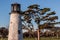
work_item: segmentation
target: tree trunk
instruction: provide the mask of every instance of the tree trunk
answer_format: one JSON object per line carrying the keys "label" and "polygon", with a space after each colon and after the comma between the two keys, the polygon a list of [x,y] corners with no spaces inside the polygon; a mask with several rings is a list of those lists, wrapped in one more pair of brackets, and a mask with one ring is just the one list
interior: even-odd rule
{"label": "tree trunk", "polygon": [[57,34],[57,39],[58,37],[58,32]]}
{"label": "tree trunk", "polygon": [[38,36],[37,40],[40,40],[40,30],[39,29],[37,30]]}

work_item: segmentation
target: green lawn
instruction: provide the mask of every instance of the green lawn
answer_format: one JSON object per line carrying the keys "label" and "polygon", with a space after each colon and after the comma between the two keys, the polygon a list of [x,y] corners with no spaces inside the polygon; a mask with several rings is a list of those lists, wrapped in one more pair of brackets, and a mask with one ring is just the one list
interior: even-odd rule
{"label": "green lawn", "polygon": [[52,37],[41,37],[41,40],[60,40],[60,38]]}
{"label": "green lawn", "polygon": [[[54,38],[50,37],[41,37],[40,40],[60,40],[60,38],[52,37]],[[35,40],[35,38],[24,38],[24,40]],[[4,38],[0,38],[0,40],[7,40],[7,38],[2,39]]]}
{"label": "green lawn", "polygon": [[[41,37],[40,40],[60,40],[60,38],[52,37]],[[35,38],[26,38],[23,40],[35,40]]]}

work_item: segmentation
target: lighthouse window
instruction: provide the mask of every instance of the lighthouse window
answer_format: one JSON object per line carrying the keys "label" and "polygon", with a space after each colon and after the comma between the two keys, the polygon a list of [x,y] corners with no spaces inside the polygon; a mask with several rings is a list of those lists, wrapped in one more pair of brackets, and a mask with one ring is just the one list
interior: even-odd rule
{"label": "lighthouse window", "polygon": [[20,34],[20,30],[18,30],[18,34]]}
{"label": "lighthouse window", "polygon": [[17,8],[15,7],[17,6],[14,6],[14,10],[15,12]]}
{"label": "lighthouse window", "polygon": [[19,11],[19,5],[17,8],[17,11]]}
{"label": "lighthouse window", "polygon": [[13,12],[14,7],[12,5],[11,9]]}

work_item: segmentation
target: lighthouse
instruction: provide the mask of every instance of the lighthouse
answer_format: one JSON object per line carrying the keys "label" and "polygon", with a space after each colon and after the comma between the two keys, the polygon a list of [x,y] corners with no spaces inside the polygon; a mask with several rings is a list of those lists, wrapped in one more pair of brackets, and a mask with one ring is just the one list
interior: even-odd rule
{"label": "lighthouse", "polygon": [[16,3],[12,3],[14,4],[11,4],[11,9],[10,16],[10,20],[9,31],[8,40],[23,40],[22,28],[21,15],[21,11],[20,7],[21,9],[20,4]]}

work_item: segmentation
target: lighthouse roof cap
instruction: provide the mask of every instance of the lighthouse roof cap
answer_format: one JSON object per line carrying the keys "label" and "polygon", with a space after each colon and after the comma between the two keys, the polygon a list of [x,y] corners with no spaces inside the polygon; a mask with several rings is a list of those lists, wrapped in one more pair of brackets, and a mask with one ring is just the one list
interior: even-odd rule
{"label": "lighthouse roof cap", "polygon": [[12,4],[20,4],[16,2],[14,3]]}
{"label": "lighthouse roof cap", "polygon": [[15,2],[16,3],[12,3],[12,5],[21,5],[19,3]]}

